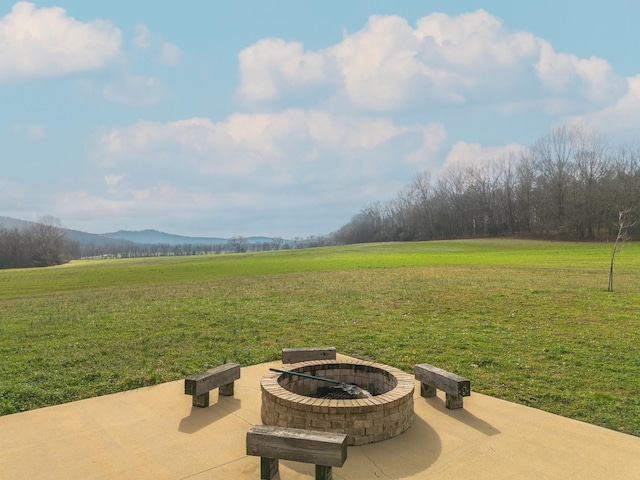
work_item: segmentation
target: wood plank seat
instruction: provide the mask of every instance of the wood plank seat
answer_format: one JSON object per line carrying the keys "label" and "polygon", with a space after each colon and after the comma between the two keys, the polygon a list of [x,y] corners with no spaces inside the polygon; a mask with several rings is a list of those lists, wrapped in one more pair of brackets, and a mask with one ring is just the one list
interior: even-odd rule
{"label": "wood plank seat", "polygon": [[324,347],[308,347],[286,348],[282,348],[282,362],[286,364],[296,363],[305,361],[322,360],[336,360],[336,348],[331,346],[326,346]]}
{"label": "wood plank seat", "polygon": [[451,409],[463,408],[463,397],[470,396],[470,380],[456,374],[425,363],[415,365],[415,379],[421,382],[421,396],[426,397],[431,397],[436,395],[436,389],[443,390],[446,394],[446,408]]}
{"label": "wood plank seat", "polygon": [[347,451],[346,434],[314,431],[273,426],[258,425],[252,427],[247,433],[246,441],[247,455],[257,456],[261,457],[260,466],[260,480],[271,480],[277,473],[279,469],[279,459],[315,464],[316,480],[332,480],[332,467],[342,467],[347,457]]}
{"label": "wood plank seat", "polygon": [[240,378],[240,365],[236,363],[227,363],[227,364],[216,367],[185,379],[185,394],[193,396],[192,406],[205,408],[209,406],[209,391],[219,387],[219,395],[230,396],[234,396],[234,381]]}

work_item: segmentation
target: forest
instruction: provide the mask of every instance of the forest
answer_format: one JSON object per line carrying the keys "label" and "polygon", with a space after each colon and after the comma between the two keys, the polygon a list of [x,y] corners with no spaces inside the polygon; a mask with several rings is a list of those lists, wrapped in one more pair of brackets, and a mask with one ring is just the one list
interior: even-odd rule
{"label": "forest", "polygon": [[61,227],[60,220],[52,216],[44,216],[41,221],[23,229],[10,229],[0,228],[0,269],[34,267],[44,267],[67,263],[73,258],[79,258],[79,245],[67,238],[65,229]]}
{"label": "forest", "polygon": [[368,205],[331,236],[334,243],[345,244],[384,241],[404,241],[502,236],[580,241],[604,241],[614,239],[621,228],[633,239],[637,209],[640,204],[640,144],[614,146],[601,134],[580,125],[563,125],[552,129],[528,148],[502,157],[466,165],[457,164],[446,166],[434,182],[430,172],[421,172],[390,201]]}

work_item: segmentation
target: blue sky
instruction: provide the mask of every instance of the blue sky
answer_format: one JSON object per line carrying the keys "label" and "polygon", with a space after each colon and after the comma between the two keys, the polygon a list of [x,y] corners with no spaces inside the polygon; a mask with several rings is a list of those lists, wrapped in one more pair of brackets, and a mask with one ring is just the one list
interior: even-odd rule
{"label": "blue sky", "polygon": [[96,233],[150,228],[184,235],[305,237],[333,232],[369,203],[389,200],[418,173],[428,169],[437,180],[437,172],[454,162],[480,162],[529,146],[554,125],[579,121],[608,136],[614,144],[637,140],[640,121],[640,38],[640,3],[635,0],[585,1],[320,1],[188,1],[141,0],[8,2],[0,0],[0,215],[34,221],[45,215],[57,216],[66,227]]}

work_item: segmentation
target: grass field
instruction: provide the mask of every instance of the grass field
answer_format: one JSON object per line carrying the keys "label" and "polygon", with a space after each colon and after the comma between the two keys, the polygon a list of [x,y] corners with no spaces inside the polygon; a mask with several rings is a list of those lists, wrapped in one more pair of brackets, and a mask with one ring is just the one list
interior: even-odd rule
{"label": "grass field", "polygon": [[230,360],[246,365],[278,359],[281,347],[334,345],[339,352],[388,364],[411,372],[415,363],[429,362],[472,379],[472,390],[624,432],[640,437],[640,245],[630,244],[617,254],[613,293],[606,292],[610,245],[500,240],[457,241],[369,245],[232,255],[81,261],[54,268],[0,271],[0,414],[7,414],[182,378]]}

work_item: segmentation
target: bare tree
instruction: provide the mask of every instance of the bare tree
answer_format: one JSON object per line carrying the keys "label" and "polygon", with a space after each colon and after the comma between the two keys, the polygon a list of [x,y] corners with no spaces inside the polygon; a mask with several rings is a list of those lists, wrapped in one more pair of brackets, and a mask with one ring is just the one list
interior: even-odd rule
{"label": "bare tree", "polygon": [[471,182],[469,171],[462,166],[457,164],[446,167],[443,171],[438,181],[436,190],[440,206],[439,213],[439,221],[443,237],[454,237],[467,236],[473,232],[472,223],[473,219],[469,212],[468,198],[465,194],[467,191]]}
{"label": "bare tree", "polygon": [[407,193],[413,204],[412,213],[412,223],[415,229],[416,237],[424,240],[432,237],[434,229],[433,226],[434,217],[433,206],[433,198],[434,196],[430,172],[419,172],[414,176],[414,180],[409,187]]}
{"label": "bare tree", "polygon": [[245,253],[247,250],[247,246],[248,240],[241,236],[234,236],[228,240],[227,245],[228,251],[236,253]]}
{"label": "bare tree", "polygon": [[79,246],[75,243],[66,238],[66,230],[62,228],[60,220],[52,216],[44,216],[41,221],[21,230],[16,229],[12,231],[0,231],[0,268],[43,267],[62,264],[70,261],[73,256],[79,254]]}
{"label": "bare tree", "polygon": [[567,197],[573,178],[573,152],[576,146],[577,128],[563,125],[553,128],[549,133],[536,141],[532,149],[540,175],[541,186],[548,194],[544,197],[549,201],[544,204],[545,208],[544,217],[547,221],[546,229],[551,233],[556,233],[565,226],[567,207]]}
{"label": "bare tree", "polygon": [[29,240],[31,245],[31,254],[33,266],[48,266],[62,264],[68,262],[71,257],[71,244],[66,238],[66,233],[59,219],[50,215],[46,215],[41,218],[39,223],[37,223],[27,231]]}
{"label": "bare tree", "polygon": [[271,239],[271,248],[274,250],[280,250],[284,242],[283,238],[281,237],[275,237]]}
{"label": "bare tree", "polygon": [[529,235],[536,235],[539,231],[539,204],[538,199],[539,195],[538,180],[537,182],[538,173],[537,168],[532,155],[529,151],[520,152],[516,165],[516,183],[514,188],[515,192],[516,215],[519,232]]}
{"label": "bare tree", "polygon": [[576,210],[573,215],[573,222],[580,238],[595,239],[599,225],[599,221],[597,208],[598,204],[602,204],[601,181],[606,174],[610,156],[610,149],[605,136],[579,126],[576,136],[575,164],[576,172]]}
{"label": "bare tree", "polygon": [[611,253],[609,275],[607,292],[613,292],[613,275],[614,259],[617,252],[625,242],[629,240],[628,230],[634,226],[637,222],[637,220],[631,220],[629,217],[632,209],[626,209],[618,212],[618,232]]}

